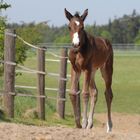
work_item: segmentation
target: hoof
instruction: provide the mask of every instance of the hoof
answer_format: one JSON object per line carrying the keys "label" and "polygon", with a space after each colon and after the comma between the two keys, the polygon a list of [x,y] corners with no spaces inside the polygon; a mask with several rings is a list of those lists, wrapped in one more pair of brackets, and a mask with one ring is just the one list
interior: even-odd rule
{"label": "hoof", "polygon": [[91,129],[93,126],[93,119],[90,119],[89,117],[88,122],[87,129]]}
{"label": "hoof", "polygon": [[88,124],[87,129],[91,129],[93,126],[93,124],[90,125],[89,126]]}
{"label": "hoof", "polygon": [[93,126],[93,121],[92,123],[88,123],[87,128],[87,129],[91,129]]}
{"label": "hoof", "polygon": [[81,124],[76,124],[76,128],[82,128]]}
{"label": "hoof", "polygon": [[76,128],[82,128],[80,121],[81,120],[77,120],[76,123]]}

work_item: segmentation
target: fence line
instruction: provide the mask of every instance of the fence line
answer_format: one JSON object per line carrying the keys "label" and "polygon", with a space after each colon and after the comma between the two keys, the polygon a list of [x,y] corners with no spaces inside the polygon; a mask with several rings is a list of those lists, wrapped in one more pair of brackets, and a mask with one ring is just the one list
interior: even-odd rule
{"label": "fence line", "polygon": [[[23,93],[18,93],[18,92],[9,92],[9,93],[6,93],[6,95],[12,95],[12,96],[20,96],[20,97],[31,97],[31,98],[46,98],[46,99],[52,99],[52,100],[61,100],[61,101],[66,101],[66,98],[55,98],[55,97],[46,96],[46,95],[40,95],[40,96],[37,96],[37,95],[32,95],[32,94],[23,94]],[[3,96],[5,93],[2,93],[2,91],[0,93],[1,96]],[[4,92],[4,91],[3,91]]]}
{"label": "fence line", "polygon": [[[9,73],[9,68],[13,69],[11,71],[16,68],[14,67],[16,66],[21,69],[16,70],[16,72],[30,73],[37,74],[38,78],[38,86],[39,87],[14,85],[13,89],[10,89],[10,85],[7,89],[6,85],[7,86],[9,82],[7,82],[8,80],[4,83],[4,90],[5,88],[4,95],[6,95],[7,97],[8,98],[4,101],[7,105],[7,106],[6,110],[8,107],[12,109],[10,110],[9,108],[9,114],[13,113],[14,112],[11,107],[12,106],[13,108],[13,100],[14,100],[12,96],[25,96],[39,98],[40,102],[40,106],[39,104],[40,110],[41,110],[44,105],[44,102],[43,104],[41,103],[45,101],[41,99],[51,99],[55,100],[60,101],[61,105],[63,105],[59,107],[62,108],[64,107],[64,102],[62,101],[66,101],[66,98],[61,98],[64,97],[65,97],[65,93],[68,92],[70,92],[70,89],[66,89],[65,86],[66,83],[70,77],[70,75],[66,74],[65,76],[64,71],[66,72],[66,66],[64,69],[64,65],[68,63],[71,63],[66,59],[68,59],[67,52],[66,53],[62,55],[62,53],[64,53],[69,48],[70,44],[65,44],[68,46],[66,47],[61,47],[62,50],[61,55],[59,55],[53,52],[49,51],[48,52],[48,48],[51,48],[51,47],[45,45],[45,44],[38,46],[31,44],[15,33],[15,32],[8,30],[9,31],[5,32],[5,39],[7,44],[4,46],[7,47],[7,45],[14,48],[15,46],[15,38],[19,39],[21,41],[28,46],[34,49],[37,49],[39,54],[40,51],[45,54],[45,52],[46,52],[56,58],[58,59],[47,59],[41,58],[44,59],[42,63],[39,61],[41,57],[38,57],[38,64],[43,66],[42,69],[45,65],[44,63],[45,61],[50,62],[60,62],[60,66],[61,64],[62,66],[60,70],[60,74],[48,72],[44,70],[40,70],[40,68],[42,67],[38,66],[38,70],[35,70],[21,65],[14,62],[13,58],[11,59],[9,59],[9,54],[5,52],[4,56],[6,54],[8,59],[0,60],[0,63],[4,64],[5,67],[7,67],[7,71],[5,75],[7,74],[10,78],[15,71],[15,69],[13,73]],[[46,75],[56,77],[59,81],[59,88],[45,88],[45,80],[43,79]],[[14,91],[14,88],[23,88],[34,89],[38,89],[38,95],[36,95],[17,93],[11,92]],[[136,50],[140,50],[136,47],[139,46],[140,46],[140,45],[126,44],[112,44],[113,48],[120,49],[120,46],[123,46],[123,50],[129,50],[134,48]],[[52,91],[56,91],[58,94],[57,98],[51,97],[44,95],[45,91],[43,90]],[[14,51],[12,50],[8,52],[11,53],[11,56],[15,57]],[[79,91],[75,94],[79,95],[80,94],[80,90],[77,90]],[[13,83],[11,82],[12,87],[14,83],[14,77],[13,79]],[[61,114],[60,115],[63,119],[63,114]],[[40,113],[41,115],[41,112],[44,112],[44,108]],[[8,95],[12,95],[11,96],[7,96]],[[9,105],[9,101],[11,102]],[[52,50],[53,49],[56,47],[52,48]]]}
{"label": "fence line", "polygon": [[[5,62],[7,64],[16,66],[23,69],[24,70],[16,70],[16,72],[30,73],[37,74],[42,74],[46,75],[51,76],[59,77],[60,81],[61,80],[67,81],[69,79],[61,77],[58,76],[61,76],[59,74],[55,73],[51,73],[40,71],[34,70],[30,68],[28,68],[26,67],[13,62],[0,60],[0,62],[4,64]],[[70,75],[67,76],[70,77]]]}
{"label": "fence line", "polygon": [[[13,62],[6,62],[7,64],[16,65],[20,68],[22,68],[22,69],[27,71],[17,70],[20,72],[32,73],[45,74],[43,75],[47,74],[45,72],[39,71],[34,70],[21,65],[17,64]],[[36,46],[29,43],[19,36],[15,34],[6,32],[6,36],[7,35],[11,36],[16,37],[24,43],[29,46],[36,49],[45,50],[46,52],[47,49],[39,47]],[[63,57],[56,54],[52,52],[48,51],[47,52],[55,57],[65,59],[69,58],[67,57]],[[57,74],[53,73],[47,73],[49,76],[59,76]],[[60,60],[47,59],[49,60],[47,60],[46,58],[46,61],[52,61],[57,62],[55,61],[60,62]],[[62,80],[67,81],[67,78],[60,77],[59,79]],[[68,62],[69,64],[69,61]]]}
{"label": "fence line", "polygon": [[[44,74],[50,76],[52,76],[60,80],[67,81],[70,79],[66,78],[60,77],[60,75],[56,73],[40,72],[41,71],[29,70],[31,71],[27,70],[29,71],[25,70],[16,70],[16,72],[27,73],[34,74],[41,73],[39,74]],[[66,75],[69,77],[70,77],[70,75]]]}
{"label": "fence line", "polygon": [[45,61],[50,62],[60,62],[60,60],[50,59],[45,59]]}
{"label": "fence line", "polygon": [[[33,48],[38,49],[45,50],[46,52],[48,47],[49,49],[48,44],[49,46],[53,44],[51,43],[40,43],[40,44],[36,46],[36,45],[31,44],[23,39],[23,38],[16,34],[9,32],[4,33],[9,36],[15,37],[16,39],[16,37],[20,40],[25,44]],[[140,48],[140,44],[128,44],[116,43],[111,45],[114,47],[112,48],[117,49],[121,49],[122,47],[123,51],[125,49],[134,49],[138,50],[136,49],[140,50],[137,48]],[[71,47],[71,43],[65,43],[67,44],[63,43],[58,43],[59,46],[67,46],[64,48],[71,48],[70,45]],[[62,56],[56,55],[56,54],[49,51],[47,52],[49,53],[56,57],[61,58],[66,58],[64,57],[60,57]],[[45,47],[40,47],[40,46],[44,46]],[[55,43],[54,46],[56,46]],[[55,48],[57,47],[52,47]],[[65,47],[60,47],[63,48]]]}
{"label": "fence line", "polygon": [[[60,62],[62,60],[54,59],[45,59],[46,62]],[[69,59],[68,61],[67,59],[67,63],[70,63]]]}
{"label": "fence line", "polygon": [[7,64],[16,66],[17,64],[14,62],[8,61],[0,60],[0,63],[4,64],[5,62]]}
{"label": "fence line", "polygon": [[63,57],[56,54],[52,52],[48,51],[47,52],[55,57],[64,59],[68,59],[68,57]]}
{"label": "fence line", "polygon": [[18,36],[14,33],[8,32],[5,32],[5,35],[11,36],[16,38]]}
{"label": "fence line", "polygon": [[36,72],[24,70],[16,70],[17,73],[25,73],[36,74]]}
{"label": "fence line", "polygon": [[[4,45],[6,49],[4,49],[4,60],[0,60],[0,63],[3,63],[5,68],[4,75],[6,77],[4,81],[4,90],[3,94],[4,96],[5,110],[8,116],[10,117],[14,117],[14,96],[32,97],[37,98],[38,98],[38,114],[40,118],[41,119],[45,119],[45,99],[50,99],[57,100],[58,112],[61,118],[65,118],[62,116],[62,112],[64,116],[65,103],[66,99],[65,97],[65,93],[70,91],[70,89],[66,89],[66,82],[70,76],[66,74],[67,62],[68,57],[67,54],[67,49],[62,48],[61,55],[58,55],[52,52],[47,50],[47,46],[46,48],[42,47],[38,47],[29,43],[15,33],[15,30],[11,30],[9,29],[5,31],[5,43]],[[38,69],[36,70],[29,68],[19,64],[15,63],[15,40],[16,38],[23,42],[25,44],[30,47],[38,50]],[[38,85],[37,87],[29,86],[25,86],[15,85],[15,72],[36,73],[38,78],[37,83],[38,81]],[[47,60],[46,58],[46,61],[56,62],[60,62],[61,67],[60,72],[60,74],[54,73],[45,72],[45,52],[52,55],[53,56],[60,59],[60,60],[49,59]],[[45,88],[45,75],[57,77],[59,80],[59,88]],[[15,92],[17,90],[14,88],[20,88],[37,89],[38,93],[38,95],[26,94]],[[45,95],[45,90],[56,91],[58,94],[56,98],[52,97],[49,97]],[[17,70],[15,70],[15,66],[19,68],[21,68]]]}
{"label": "fence line", "polygon": [[[45,72],[34,70],[21,65],[14,62],[8,61],[0,60],[0,63],[3,63],[4,65],[4,63],[9,65],[13,65],[23,69],[26,70],[26,73],[27,71],[31,73],[35,73],[46,74]],[[25,71],[24,70],[24,72],[25,72]]]}
{"label": "fence line", "polygon": [[47,50],[47,49],[42,47],[38,47],[32,44],[31,44],[23,39],[23,38],[16,34],[6,32],[8,33],[5,34],[11,36],[16,37],[20,40],[25,44],[35,49],[38,49],[46,51],[50,54],[54,56],[54,57],[67,59],[69,57],[63,57],[56,54],[52,52],[48,51]]}
{"label": "fence line", "polygon": [[43,50],[47,50],[44,48],[38,47],[29,43],[23,39],[23,38],[16,34],[8,32],[7,32],[4,34],[12,37],[15,37],[16,39],[16,37],[20,40],[25,44],[33,48]]}
{"label": "fence line", "polygon": [[[16,88],[20,88],[31,89],[37,89],[37,87],[33,86],[25,86],[19,85],[15,85]],[[58,88],[45,88],[45,90],[52,91],[58,91]],[[71,91],[69,90],[71,89],[66,89],[67,92]]]}
{"label": "fence line", "polygon": [[35,70],[31,69],[21,65],[17,64],[18,67],[23,69],[24,70],[35,73],[40,74],[46,75],[46,72]]}
{"label": "fence line", "polygon": [[[62,50],[61,55],[59,55],[47,50],[51,47],[40,47],[31,44],[26,41],[21,37],[15,33],[15,30],[11,30],[9,29],[5,31],[5,35],[4,48],[5,46],[4,53],[4,60],[0,60],[0,63],[4,63],[4,91],[2,95],[4,95],[4,105],[6,113],[9,117],[14,117],[14,96],[24,96],[39,98],[38,101],[38,106],[39,110],[38,110],[40,118],[42,119],[46,118],[44,117],[45,111],[45,99],[51,99],[59,101],[57,102],[58,108],[59,106],[58,112],[61,118],[63,118],[64,108],[66,99],[65,97],[65,93],[70,91],[70,89],[66,89],[66,82],[68,78],[66,78],[71,76],[66,74],[67,60],[68,59],[67,52],[68,46],[66,48],[62,47],[61,48]],[[19,64],[15,63],[15,41],[16,37],[18,39],[28,46],[34,49],[38,49],[38,70],[34,70],[30,68],[28,68]],[[37,87],[25,86],[15,85],[15,65],[23,70],[17,70],[17,72],[35,73],[38,77],[38,85]],[[55,62],[60,62],[61,67],[60,72],[60,74],[45,72],[45,52],[55,57],[60,59],[61,60],[47,59],[46,60],[46,61]],[[45,75],[58,77],[59,81],[59,88],[45,88]],[[17,93],[15,92],[15,88],[27,88],[27,87],[31,89],[38,89],[38,95],[34,96],[36,95]],[[56,91],[58,94],[57,98],[45,96],[45,90]],[[122,49],[124,50],[128,49],[132,49],[131,45],[127,45],[127,46]],[[80,97],[80,93],[79,86],[77,91],[78,98]],[[116,43],[116,48],[119,49],[119,47]],[[42,45],[40,46],[44,46],[46,45]],[[42,60],[40,63],[40,59]],[[136,50],[136,47],[132,47],[135,48]],[[62,109],[63,107],[63,110],[59,110]],[[112,45],[115,46],[115,44]]]}

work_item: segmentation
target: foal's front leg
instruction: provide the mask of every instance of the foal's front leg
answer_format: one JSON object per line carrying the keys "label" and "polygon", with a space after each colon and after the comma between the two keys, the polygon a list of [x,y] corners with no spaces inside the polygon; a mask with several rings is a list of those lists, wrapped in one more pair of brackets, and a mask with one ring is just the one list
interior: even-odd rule
{"label": "foal's front leg", "polygon": [[91,76],[91,72],[90,72],[86,70],[85,69],[84,74],[83,87],[82,91],[83,99],[83,115],[82,124],[82,128],[86,128],[88,124],[88,120],[87,113],[88,108],[89,94],[89,85]]}
{"label": "foal's front leg", "polygon": [[74,114],[76,125],[77,128],[81,128],[80,120],[81,116],[81,113],[78,109],[79,103],[81,102],[78,102],[78,97],[80,93],[79,90],[79,85],[78,85],[81,72],[75,72],[73,68],[71,70],[71,89],[70,98],[72,103]]}
{"label": "foal's front leg", "polygon": [[92,74],[92,75],[89,88],[90,90],[90,99],[91,97],[90,102],[90,110],[88,120],[88,124],[87,128],[89,129],[92,128],[93,124],[93,117],[94,113],[95,105],[97,101],[98,90],[97,90],[94,78],[95,76],[95,72],[97,71],[93,71]]}

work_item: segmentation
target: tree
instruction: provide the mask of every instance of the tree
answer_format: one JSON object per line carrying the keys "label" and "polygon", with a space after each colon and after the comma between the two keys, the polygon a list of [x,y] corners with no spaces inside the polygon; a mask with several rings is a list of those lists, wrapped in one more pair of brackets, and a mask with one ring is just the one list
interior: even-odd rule
{"label": "tree", "polygon": [[[6,18],[1,16],[0,14],[0,17],[0,59],[3,59],[4,55],[3,57],[4,43],[4,31],[6,27]],[[5,10],[11,6],[12,5],[10,5],[6,3],[5,4],[3,0],[0,1],[0,13],[1,13],[2,10],[4,9]],[[0,64],[0,76],[2,74],[3,70],[3,66],[4,65]]]}
{"label": "tree", "polygon": [[68,35],[64,36],[57,37],[55,41],[54,39],[54,43],[70,43],[71,42],[69,33]]}
{"label": "tree", "polygon": [[[29,42],[29,43],[37,45],[39,43],[43,42],[44,36],[44,32],[42,31],[45,31],[46,27],[47,29],[46,25],[41,24],[29,23],[30,24],[21,25],[21,26],[16,28],[16,31],[18,35],[22,37],[25,41]],[[23,63],[25,61],[27,56],[26,57],[26,52],[29,48],[30,50],[30,47],[24,44],[19,40],[17,40],[16,43],[16,49],[17,53],[15,54],[17,54],[16,58],[17,64],[18,62]]]}
{"label": "tree", "polygon": [[10,7],[11,7],[11,5],[6,3],[5,1],[5,4],[3,0],[1,0],[0,3],[0,10],[4,10],[3,9],[5,10]]}
{"label": "tree", "polygon": [[105,38],[110,40],[111,42],[112,38],[112,37],[109,31],[104,30],[101,32],[101,36]]}
{"label": "tree", "polygon": [[[6,22],[6,18],[1,16],[0,19],[0,59],[3,60],[4,58],[4,52],[3,54],[4,48],[4,32],[5,28],[12,28],[16,29],[16,34],[23,38],[26,41],[32,44],[37,44],[44,41],[43,40],[45,35],[43,34],[47,31],[45,30],[49,27],[47,25],[40,23],[41,24],[36,24],[33,22],[28,24],[24,23],[20,24],[7,24]],[[31,48],[26,46],[21,40],[17,39],[16,40],[16,63],[23,63],[26,59],[27,57],[26,53],[28,49],[30,49]],[[2,1],[1,2],[1,9],[5,9],[9,7],[11,6],[7,4]],[[3,70],[3,66],[1,63],[0,65],[0,73],[1,75]]]}
{"label": "tree", "polygon": [[[4,56],[3,52],[4,50],[4,46],[3,43],[4,45],[3,38],[4,40],[4,35],[5,25],[6,27],[5,23],[5,19],[1,17],[0,18],[0,61],[2,59],[3,60]],[[3,71],[3,66],[0,62],[0,76]]]}

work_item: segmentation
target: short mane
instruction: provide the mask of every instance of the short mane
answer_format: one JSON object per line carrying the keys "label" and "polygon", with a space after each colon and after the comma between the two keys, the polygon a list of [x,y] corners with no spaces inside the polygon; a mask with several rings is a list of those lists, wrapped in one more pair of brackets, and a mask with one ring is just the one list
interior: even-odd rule
{"label": "short mane", "polygon": [[78,18],[80,17],[79,12],[76,12],[74,16]]}

